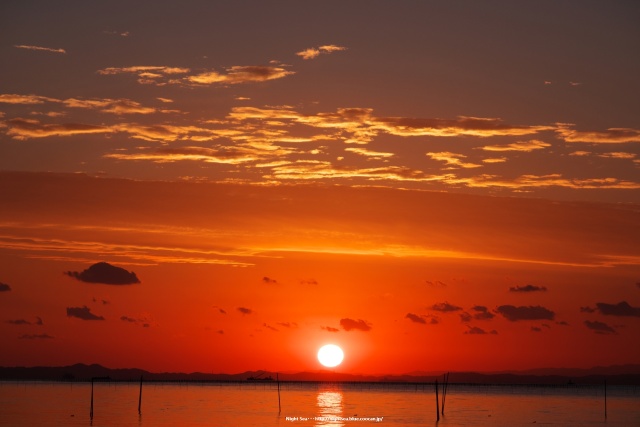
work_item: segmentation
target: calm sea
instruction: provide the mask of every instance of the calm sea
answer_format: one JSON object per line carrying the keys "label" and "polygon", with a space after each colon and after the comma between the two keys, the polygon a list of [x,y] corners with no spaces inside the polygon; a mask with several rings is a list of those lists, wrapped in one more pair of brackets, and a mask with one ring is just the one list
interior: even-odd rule
{"label": "calm sea", "polygon": [[280,414],[277,383],[144,383],[142,393],[141,415],[138,411],[139,384],[124,382],[95,382],[93,391],[94,407],[90,418],[91,383],[21,382],[0,382],[0,426],[132,426],[147,427],[178,426],[353,426],[369,425],[392,426],[487,426],[496,427],[538,424],[561,426],[640,426],[640,387],[608,386],[605,410],[604,387],[568,386],[562,387],[528,386],[467,386],[450,384],[446,397],[444,415],[436,424],[435,395],[432,385],[281,383],[280,388]]}

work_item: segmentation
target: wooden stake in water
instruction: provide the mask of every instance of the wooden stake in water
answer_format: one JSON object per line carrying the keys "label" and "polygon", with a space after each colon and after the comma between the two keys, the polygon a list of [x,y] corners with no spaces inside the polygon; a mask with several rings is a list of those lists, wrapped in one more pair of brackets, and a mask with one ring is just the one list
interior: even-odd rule
{"label": "wooden stake in water", "polygon": [[93,412],[94,394],[94,378],[92,378],[91,381],[91,393],[90,412],[90,418],[92,421],[93,417]]}
{"label": "wooden stake in water", "polygon": [[437,421],[439,421],[440,417],[439,405],[438,388],[438,382],[436,378],[435,383],[435,387],[436,405],[436,409]]}
{"label": "wooden stake in water", "polygon": [[441,414],[444,415],[444,413],[446,397],[448,386],[449,373],[445,373],[443,377],[443,384],[442,397]]}
{"label": "wooden stake in water", "polygon": [[281,405],[280,390],[279,375],[280,374],[276,373],[277,381],[278,398],[279,410],[279,415],[281,412]]}
{"label": "wooden stake in water", "polygon": [[141,374],[140,381],[139,396],[138,409],[138,413],[141,414],[141,407],[142,393],[142,389],[143,377]]}
{"label": "wooden stake in water", "polygon": [[607,419],[607,384],[605,379],[604,384],[604,411],[605,419]]}

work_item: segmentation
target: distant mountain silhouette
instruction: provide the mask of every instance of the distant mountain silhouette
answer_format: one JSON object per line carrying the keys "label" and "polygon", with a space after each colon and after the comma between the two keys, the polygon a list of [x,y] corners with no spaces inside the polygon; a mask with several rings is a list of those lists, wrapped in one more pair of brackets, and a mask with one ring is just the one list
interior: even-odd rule
{"label": "distant mountain silhouette", "polygon": [[[251,371],[235,374],[181,373],[154,373],[139,369],[110,369],[97,364],[76,364],[71,366],[55,367],[0,367],[0,380],[37,380],[60,381],[88,381],[96,377],[107,377],[115,381],[137,381],[141,376],[147,381],[247,381],[251,378],[264,377],[276,378],[276,373],[267,371]],[[606,380],[609,384],[628,385],[640,385],[640,365],[616,365],[605,367],[596,367],[589,369],[563,369],[559,368],[537,369],[521,371],[481,373],[473,372],[451,372],[449,382],[454,383],[481,384],[539,384],[543,385],[580,384],[601,384]],[[402,375],[361,375],[322,370],[323,371],[292,373],[279,373],[278,378],[282,381],[358,382],[405,382],[410,383],[433,382],[437,379],[441,380],[441,373],[414,372]]]}

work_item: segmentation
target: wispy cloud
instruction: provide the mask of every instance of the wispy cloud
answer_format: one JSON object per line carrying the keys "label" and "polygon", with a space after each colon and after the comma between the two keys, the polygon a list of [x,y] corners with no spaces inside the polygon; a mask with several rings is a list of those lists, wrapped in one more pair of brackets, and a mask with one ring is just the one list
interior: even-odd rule
{"label": "wispy cloud", "polygon": [[547,291],[547,288],[543,286],[540,286],[528,284],[528,285],[512,287],[508,288],[510,292],[521,292],[525,293],[530,292],[543,292]]}
{"label": "wispy cloud", "polygon": [[244,315],[247,315],[255,313],[253,312],[255,311],[249,308],[243,307],[237,307],[237,311]]}
{"label": "wispy cloud", "polygon": [[458,311],[462,310],[462,307],[457,306],[449,303],[450,302],[445,302],[441,303],[434,304],[430,307],[428,307],[432,310],[441,312],[445,313]]}
{"label": "wispy cloud", "polygon": [[14,45],[14,47],[21,49],[40,51],[55,53],[65,54],[67,53],[65,49],[59,48],[53,48],[45,47],[30,45]]}
{"label": "wispy cloud", "polygon": [[0,103],[13,104],[24,104],[26,105],[43,104],[46,102],[60,102],[60,100],[53,98],[31,94],[27,95],[17,94],[0,94]]}
{"label": "wispy cloud", "polygon": [[425,154],[434,160],[443,161],[451,168],[473,168],[482,167],[482,165],[471,163],[467,163],[461,160],[467,157],[466,155],[449,152],[430,152]]}
{"label": "wispy cloud", "polygon": [[438,324],[439,322],[438,318],[436,316],[430,315],[420,315],[412,313],[406,313],[405,318],[410,320],[412,322],[426,325],[427,323],[432,324]]}
{"label": "wispy cloud", "polygon": [[23,140],[31,138],[39,138],[55,136],[67,136],[87,134],[101,134],[114,132],[110,128],[99,125],[92,125],[77,123],[51,124],[46,124],[42,123],[37,120],[16,118],[5,121],[8,127],[7,134],[18,140]]}
{"label": "wispy cloud", "polygon": [[536,140],[531,140],[527,141],[521,141],[508,144],[498,145],[489,145],[480,147],[482,150],[489,151],[501,152],[506,151],[511,151],[530,152],[534,150],[543,149],[551,146],[551,144],[542,141]]}
{"label": "wispy cloud", "polygon": [[151,320],[148,316],[132,317],[124,315],[120,317],[122,321],[140,326],[144,328],[148,328],[151,327]]}
{"label": "wispy cloud", "polygon": [[42,326],[44,323],[41,317],[36,317],[36,320],[32,322],[25,319],[14,319],[8,320],[5,322],[11,324],[16,325],[33,325]]}
{"label": "wispy cloud", "polygon": [[6,292],[11,291],[11,286],[5,283],[1,283],[0,281],[0,292]]}
{"label": "wispy cloud", "polygon": [[281,67],[267,66],[234,66],[229,68],[223,73],[212,71],[201,73],[187,77],[186,82],[199,85],[226,84],[237,84],[261,82],[278,79],[294,74],[296,73]]}
{"label": "wispy cloud", "polygon": [[609,128],[604,131],[580,131],[566,127],[561,127],[556,130],[560,138],[567,142],[603,144],[614,144],[636,142],[640,142],[640,130],[629,128]]}
{"label": "wispy cloud", "polygon": [[50,335],[45,333],[46,334],[24,334],[19,337],[19,339],[27,339],[31,340],[44,339],[54,339],[54,337]]}
{"label": "wispy cloud", "polygon": [[323,46],[307,48],[295,54],[305,60],[313,59],[317,57],[321,54],[329,54],[335,52],[347,50],[347,48],[342,46],[332,45],[323,45]]}
{"label": "wispy cloud", "polygon": [[483,335],[490,334],[495,335],[499,333],[495,330],[495,329],[488,332],[481,328],[477,327],[473,327],[469,326],[467,331],[464,332],[464,334]]}

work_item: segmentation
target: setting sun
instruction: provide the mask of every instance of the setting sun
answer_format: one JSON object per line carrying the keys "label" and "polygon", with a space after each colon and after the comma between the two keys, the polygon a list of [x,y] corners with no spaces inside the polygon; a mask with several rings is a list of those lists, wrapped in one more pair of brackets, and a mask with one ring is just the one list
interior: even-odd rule
{"label": "setting sun", "polygon": [[344,353],[340,347],[331,343],[320,348],[317,355],[319,361],[323,366],[328,367],[334,367],[339,365],[343,361],[344,357]]}

